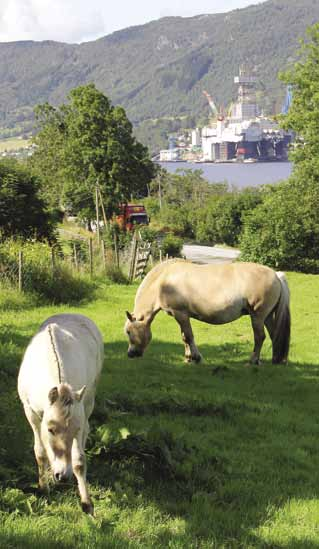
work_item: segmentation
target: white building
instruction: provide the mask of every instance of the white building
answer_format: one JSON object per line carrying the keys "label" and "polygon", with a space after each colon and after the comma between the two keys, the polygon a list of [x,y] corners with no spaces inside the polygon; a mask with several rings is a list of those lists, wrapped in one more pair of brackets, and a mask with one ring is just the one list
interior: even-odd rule
{"label": "white building", "polygon": [[191,135],[191,143],[192,147],[200,147],[201,145],[201,132],[199,128],[194,129],[196,130],[192,130]]}
{"label": "white building", "polygon": [[177,161],[181,159],[181,152],[179,148],[174,148],[170,149],[160,150],[160,161],[163,162]]}

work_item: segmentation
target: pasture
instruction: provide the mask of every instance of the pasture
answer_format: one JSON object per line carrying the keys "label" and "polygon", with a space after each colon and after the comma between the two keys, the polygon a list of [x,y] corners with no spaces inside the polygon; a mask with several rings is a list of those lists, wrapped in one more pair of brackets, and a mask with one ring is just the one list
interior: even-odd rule
{"label": "pasture", "polygon": [[[249,318],[244,318],[225,326],[210,326],[196,321],[192,322],[197,344],[205,360],[200,364],[184,364],[183,347],[176,321],[162,313],[158,314],[152,326],[153,339],[143,358],[127,359],[128,343],[123,332],[126,309],[132,310],[136,287],[106,285],[98,291],[95,300],[77,307],[34,306],[32,299],[3,291],[0,298],[0,548],[153,548],[296,548],[314,549],[319,546],[319,346],[318,342],[319,306],[319,276],[287,273],[292,297],[292,333],[289,366],[272,366],[270,341],[268,336],[263,346],[261,367],[245,367],[252,348],[253,336]],[[39,495],[36,487],[37,471],[32,448],[33,439],[16,392],[17,373],[24,349],[42,321],[56,312],[76,312],[85,314],[97,323],[105,339],[105,361],[88,443],[88,478],[96,515],[94,519],[81,512],[75,483],[61,488],[53,488],[48,496]]]}
{"label": "pasture", "polygon": [[17,138],[7,138],[3,139],[0,139],[0,153],[7,151],[11,151],[16,150],[23,148],[24,148],[30,145],[30,141],[29,139]]}

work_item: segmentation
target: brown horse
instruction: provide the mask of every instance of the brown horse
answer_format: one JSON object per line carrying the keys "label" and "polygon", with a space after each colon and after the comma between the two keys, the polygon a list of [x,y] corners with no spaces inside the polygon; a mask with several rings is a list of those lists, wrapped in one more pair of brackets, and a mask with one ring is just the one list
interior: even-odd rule
{"label": "brown horse", "polygon": [[238,263],[215,265],[198,265],[182,260],[169,260],[158,265],[150,271],[141,284],[136,294],[134,312],[127,314],[125,331],[129,338],[128,357],[141,356],[151,339],[151,324],[156,314],[161,310],[174,317],[180,326],[185,348],[185,361],[201,361],[201,356],[196,346],[190,322],[191,317],[210,324],[223,324],[231,322],[244,315],[250,315],[254,336],[254,349],[250,359],[252,364],[259,364],[260,353],[265,337],[265,325],[272,341],[272,363],[286,363],[289,351],[290,333],[289,289],[284,273],[276,272],[268,267],[253,263]]}

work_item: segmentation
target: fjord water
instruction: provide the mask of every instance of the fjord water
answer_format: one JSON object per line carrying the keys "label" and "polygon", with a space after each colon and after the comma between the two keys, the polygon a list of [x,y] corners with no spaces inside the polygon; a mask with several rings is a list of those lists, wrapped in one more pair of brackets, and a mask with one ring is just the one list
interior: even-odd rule
{"label": "fjord water", "polygon": [[265,184],[271,184],[276,183],[289,177],[292,170],[292,163],[288,162],[267,162],[245,163],[201,163],[179,162],[159,162],[160,166],[164,168],[170,173],[174,173],[178,170],[193,169],[191,170],[199,169],[203,171],[203,177],[212,183],[223,182],[228,182],[229,186],[234,186],[241,188],[252,186],[257,186]]}

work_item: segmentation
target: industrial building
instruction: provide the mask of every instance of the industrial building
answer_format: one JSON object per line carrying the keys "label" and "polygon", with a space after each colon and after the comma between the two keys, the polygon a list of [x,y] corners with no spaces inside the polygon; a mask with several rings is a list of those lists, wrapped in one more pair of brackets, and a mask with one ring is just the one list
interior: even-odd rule
{"label": "industrial building", "polygon": [[[256,94],[257,78],[249,74],[245,68],[241,67],[239,71],[239,76],[234,76],[234,82],[237,87],[237,101],[230,106],[226,115],[223,107],[218,109],[208,91],[203,92],[207,99],[213,115],[213,119],[209,125],[200,130],[196,129],[191,132],[191,150],[197,149],[196,153],[197,161],[210,162],[223,162],[238,161],[246,162],[287,160],[289,143],[291,142],[292,135],[280,128],[278,124],[272,119],[262,116],[257,103]],[[169,149],[160,151],[160,161],[173,161],[188,160],[187,155],[171,137]]]}
{"label": "industrial building", "polygon": [[291,134],[282,130],[275,121],[265,117],[260,114],[256,99],[256,88],[257,78],[248,74],[245,69],[241,67],[239,75],[234,77],[234,82],[238,87],[238,99],[231,107],[226,117],[221,109],[217,109],[212,99],[207,92],[204,92],[212,109],[216,112],[217,118],[216,122],[202,129],[202,143],[203,161],[248,161],[287,160],[288,146],[291,141]]}

